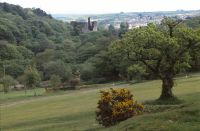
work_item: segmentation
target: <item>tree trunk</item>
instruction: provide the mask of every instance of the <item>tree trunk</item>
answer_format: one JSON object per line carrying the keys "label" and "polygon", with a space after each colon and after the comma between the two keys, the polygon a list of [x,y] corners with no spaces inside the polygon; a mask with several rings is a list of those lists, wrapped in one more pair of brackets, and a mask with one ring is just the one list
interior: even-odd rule
{"label": "tree trunk", "polygon": [[34,89],[34,96],[37,96],[36,91],[36,86],[34,84],[34,87],[32,86]]}
{"label": "tree trunk", "polygon": [[173,37],[173,27],[170,26],[169,28],[170,36],[171,37]]}
{"label": "tree trunk", "polygon": [[166,77],[162,78],[162,90],[161,94],[160,99],[168,99],[174,97],[172,92],[172,88],[174,84],[173,77],[169,75],[170,76],[164,76]]}

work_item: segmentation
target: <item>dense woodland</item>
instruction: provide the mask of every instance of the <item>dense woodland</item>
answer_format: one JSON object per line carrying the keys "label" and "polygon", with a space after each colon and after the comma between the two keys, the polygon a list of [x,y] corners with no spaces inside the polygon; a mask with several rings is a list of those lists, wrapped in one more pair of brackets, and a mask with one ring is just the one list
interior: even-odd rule
{"label": "dense woodland", "polygon": [[[128,27],[126,23],[121,23],[120,29],[115,29],[111,24],[108,30],[99,29],[99,31],[86,33],[82,33],[77,29],[73,29],[70,24],[55,19],[44,11],[40,9],[31,8],[23,8],[19,6],[5,3],[0,3],[0,77],[7,76],[11,77],[19,82],[23,83],[25,77],[29,77],[30,72],[35,73],[39,80],[45,81],[51,79],[53,75],[59,76],[62,82],[70,81],[78,72],[82,82],[93,83],[100,83],[118,80],[133,80],[154,79],[159,77],[145,66],[140,65],[140,63],[128,59],[121,53],[124,51],[117,52],[113,47],[112,41],[123,38],[124,34],[128,31]],[[180,66],[188,67],[181,70],[179,70],[175,73],[186,73],[192,71],[200,71],[200,52],[196,45],[194,48],[188,49],[187,62]],[[193,31],[199,30],[200,26],[200,17],[196,17],[182,22],[179,24]],[[148,27],[156,31],[158,27],[161,30],[167,30],[167,28],[160,25],[150,25]],[[124,37],[125,38],[133,32],[138,30],[133,30]],[[120,48],[123,49],[132,49],[127,46],[129,48]],[[30,85],[35,82],[29,83]],[[154,26],[157,26],[156,30]],[[155,37],[154,41],[158,37]]]}

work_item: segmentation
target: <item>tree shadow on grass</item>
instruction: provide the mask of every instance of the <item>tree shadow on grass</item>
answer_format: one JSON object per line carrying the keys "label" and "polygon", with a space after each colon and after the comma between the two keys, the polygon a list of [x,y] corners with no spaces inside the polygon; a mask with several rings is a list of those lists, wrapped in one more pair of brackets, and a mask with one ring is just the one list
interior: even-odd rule
{"label": "tree shadow on grass", "polygon": [[171,97],[173,98],[165,99],[159,99],[147,101],[143,102],[145,108],[144,109],[144,113],[151,113],[162,112],[167,110],[171,110],[179,108],[181,108],[185,107],[184,103],[183,105],[184,101],[179,99],[176,97]]}
{"label": "tree shadow on grass", "polygon": [[159,99],[148,101],[146,101],[142,104],[149,105],[179,105],[183,103],[184,103],[184,101],[180,99],[179,99],[176,97],[170,97],[172,98],[164,99]]}

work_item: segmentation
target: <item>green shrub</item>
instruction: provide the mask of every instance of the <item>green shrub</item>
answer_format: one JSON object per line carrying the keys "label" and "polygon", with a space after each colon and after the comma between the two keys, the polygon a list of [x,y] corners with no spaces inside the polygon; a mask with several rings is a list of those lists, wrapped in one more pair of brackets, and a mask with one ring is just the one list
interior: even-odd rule
{"label": "green shrub", "polygon": [[0,79],[0,84],[4,85],[3,86],[3,89],[4,93],[8,93],[9,90],[11,86],[13,86],[18,82],[11,77],[12,76],[7,75],[5,76],[4,77]]}
{"label": "green shrub", "polygon": [[57,89],[59,85],[60,83],[61,85],[61,77],[58,75],[52,75],[50,79],[51,83],[51,87],[52,85],[53,89]]}
{"label": "green shrub", "polygon": [[97,105],[98,110],[96,112],[96,118],[99,123],[106,127],[111,126],[129,118],[135,115],[140,114],[143,110],[144,106],[142,104],[138,104],[137,101],[133,100],[133,96],[128,89],[112,89],[111,87],[110,91],[101,91],[101,98],[98,102],[98,107]]}

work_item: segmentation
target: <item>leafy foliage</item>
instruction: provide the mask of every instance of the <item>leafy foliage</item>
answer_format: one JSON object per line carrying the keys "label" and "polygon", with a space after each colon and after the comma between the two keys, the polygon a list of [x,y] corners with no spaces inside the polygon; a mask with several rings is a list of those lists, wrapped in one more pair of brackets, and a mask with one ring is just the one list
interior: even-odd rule
{"label": "leafy foliage", "polygon": [[24,73],[26,84],[30,87],[36,87],[37,83],[38,85],[41,79],[39,74],[37,70],[38,69],[33,68],[35,67],[28,66],[25,71]]}
{"label": "leafy foliage", "polygon": [[0,79],[0,83],[3,85],[3,89],[6,94],[9,90],[10,86],[12,86],[16,84],[18,82],[14,80],[11,76],[7,75],[5,76],[4,77]]}
{"label": "leafy foliage", "polygon": [[[7,67],[7,74],[11,75],[16,78],[22,75],[23,71],[28,64],[35,64],[37,69],[40,73],[42,77],[42,80],[49,80],[52,74],[59,75],[63,81],[69,80],[72,74],[73,68],[78,68],[81,72],[81,78],[86,81],[91,81],[95,80],[95,77],[103,77],[106,73],[99,75],[95,75],[100,73],[95,70],[96,61],[96,55],[100,54],[101,51],[106,50],[108,46],[112,40],[116,39],[117,35],[112,34],[107,31],[100,31],[84,33],[85,34],[81,33],[77,35],[73,35],[74,31],[70,24],[56,20],[46,13],[40,9],[28,9],[30,8],[25,9],[11,4],[4,3],[0,3],[0,40],[4,40],[0,42],[0,43],[4,43],[1,49],[0,57],[3,61],[1,62],[0,71],[1,73],[3,70],[2,65],[6,63],[12,63],[12,66]],[[12,67],[15,66],[17,70],[15,71]]]}
{"label": "leafy foliage", "polygon": [[50,79],[51,83],[51,86],[55,89],[58,87],[61,82],[61,80],[60,76],[56,75],[52,75]]}
{"label": "leafy foliage", "polygon": [[174,97],[171,90],[174,84],[173,77],[180,71],[189,67],[190,54],[189,53],[190,49],[194,47],[199,50],[200,35],[197,31],[181,25],[179,22],[169,18],[165,18],[160,26],[156,26],[152,24],[150,24],[146,27],[139,28],[131,30],[124,35],[121,39],[114,42],[110,48],[112,52],[121,54],[124,58],[125,61],[129,60],[130,61],[137,62],[144,66],[163,81],[162,92],[160,98],[165,98]]}
{"label": "leafy foliage", "polygon": [[136,77],[134,78],[139,81],[140,79],[141,81],[142,77],[145,73],[145,68],[140,65],[136,64],[133,65],[129,67],[128,68],[128,72],[127,70],[129,77],[129,79],[132,79],[132,77]]}
{"label": "leafy foliage", "polygon": [[22,46],[17,46],[9,43],[5,41],[0,41],[0,72],[4,72],[2,71],[5,70],[5,73],[15,78],[16,78],[21,75],[22,75],[24,71],[26,66],[30,63],[30,59],[32,59],[33,55],[32,51]]}

